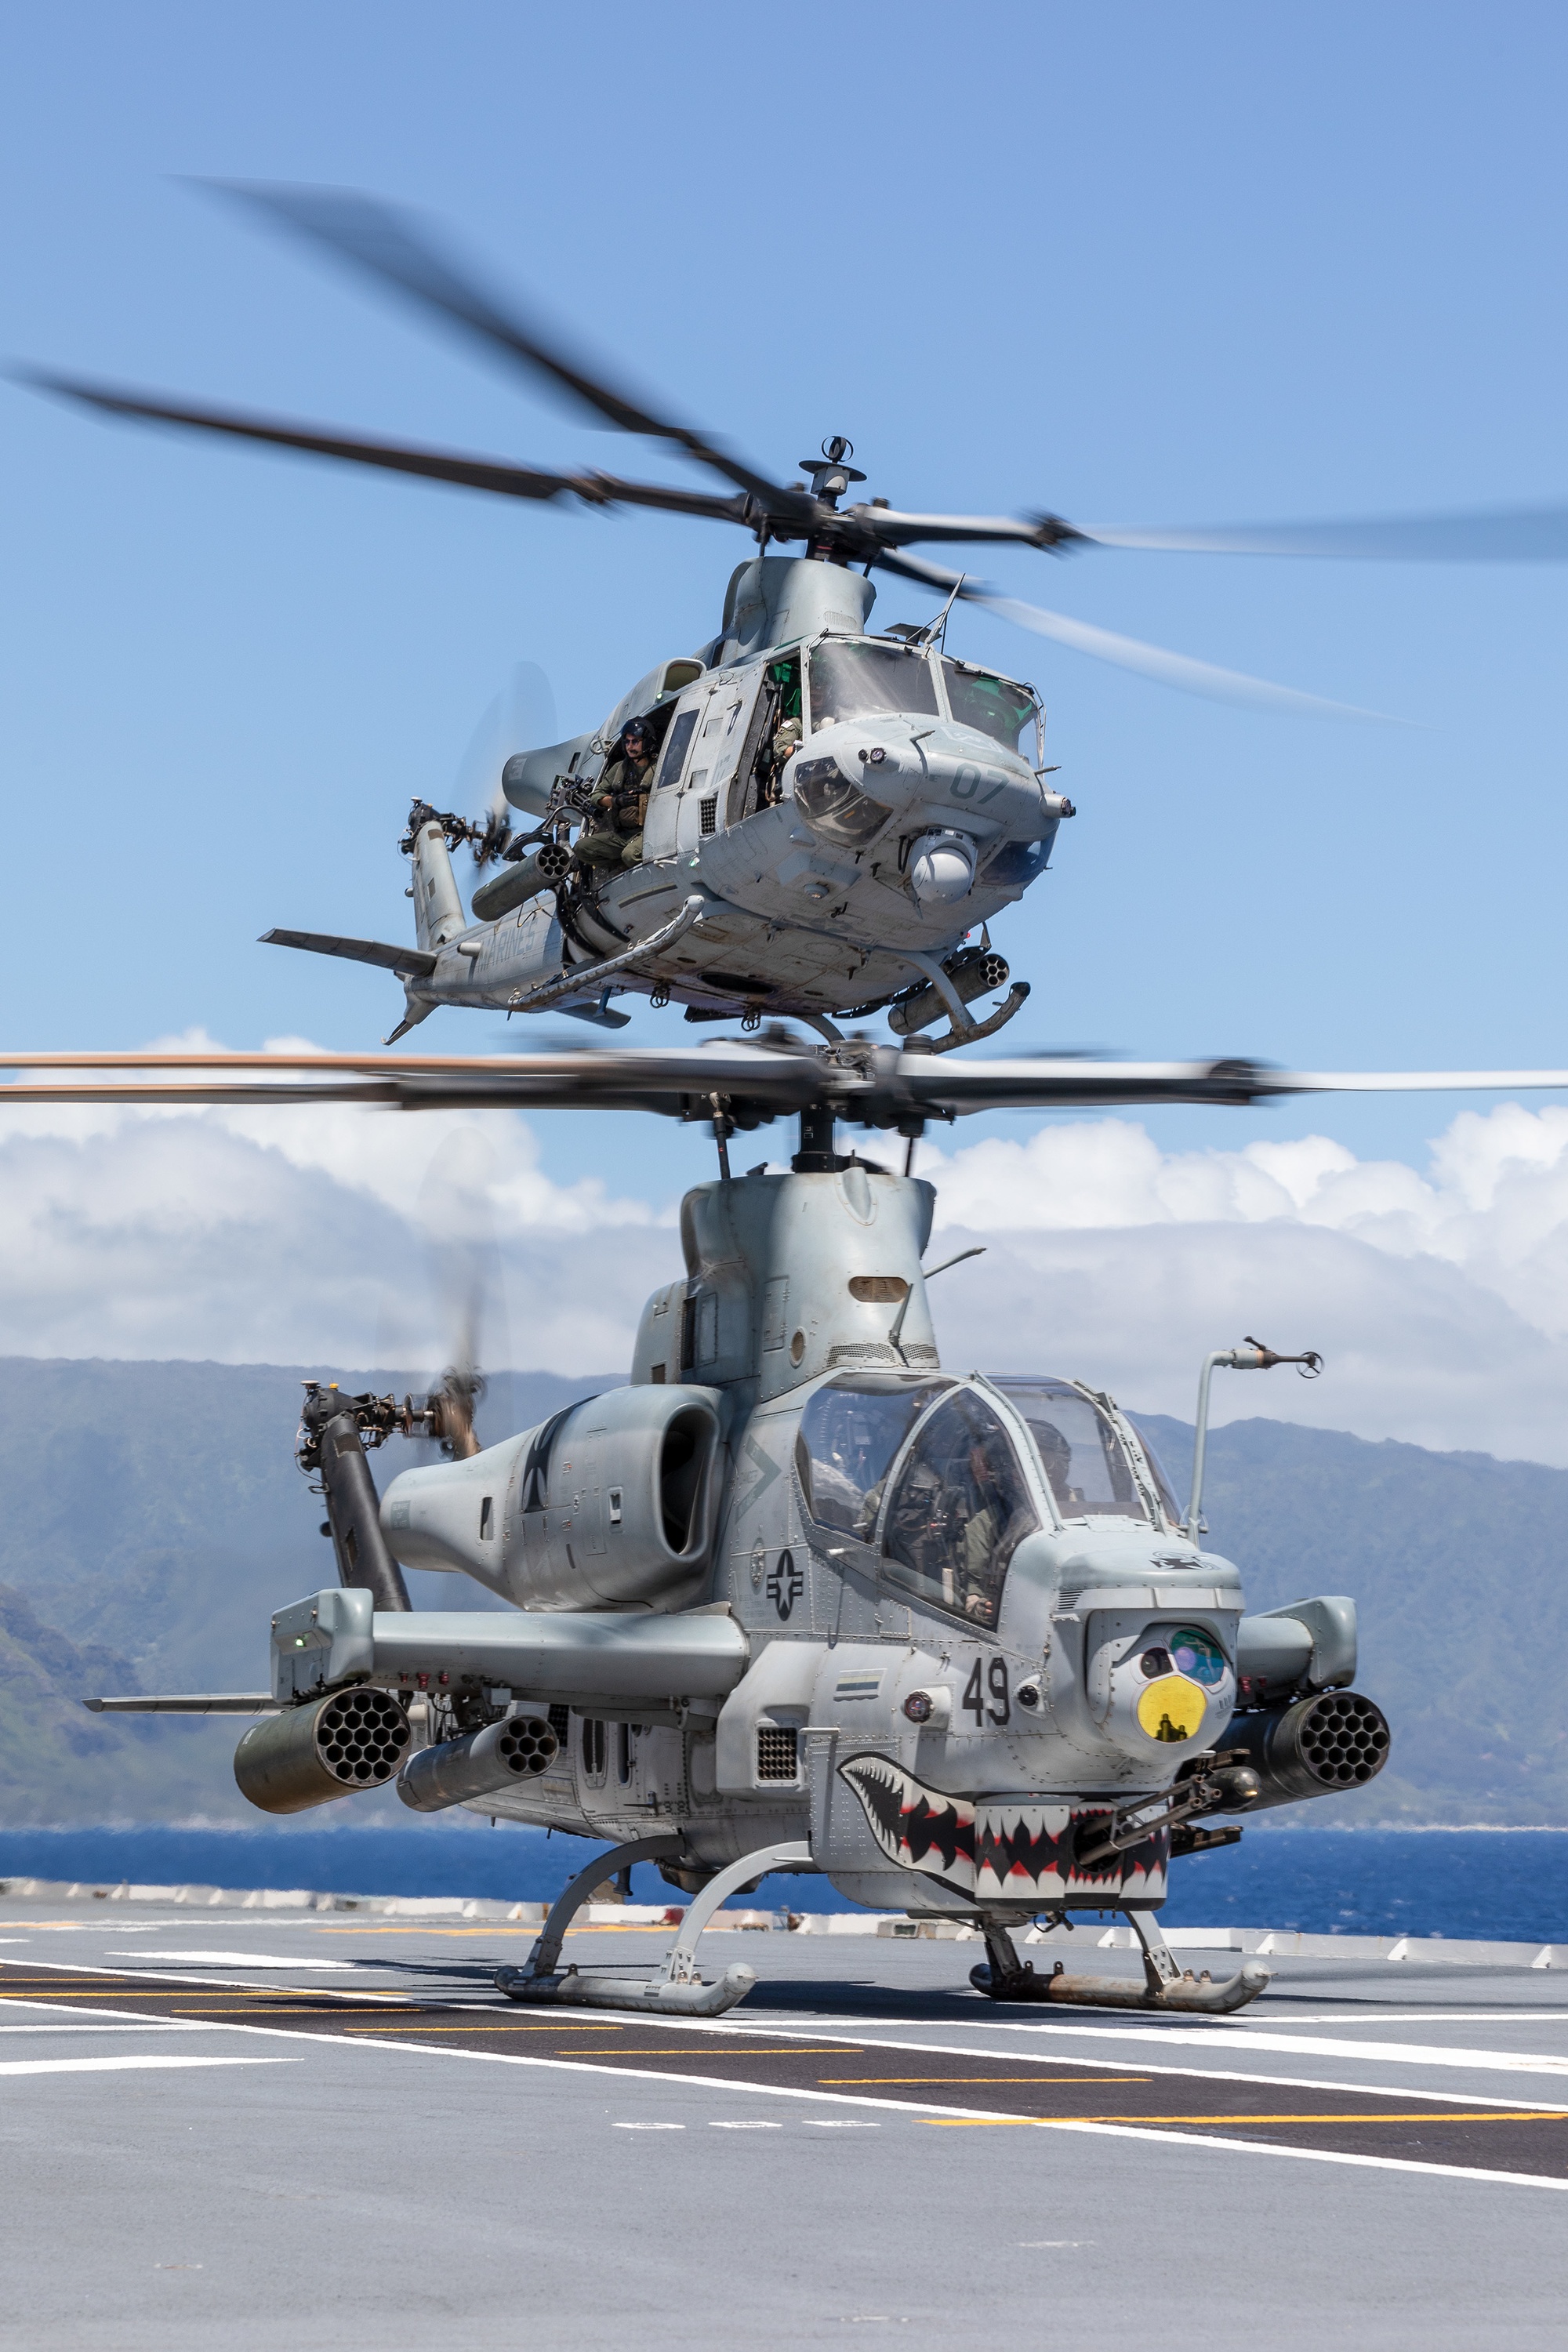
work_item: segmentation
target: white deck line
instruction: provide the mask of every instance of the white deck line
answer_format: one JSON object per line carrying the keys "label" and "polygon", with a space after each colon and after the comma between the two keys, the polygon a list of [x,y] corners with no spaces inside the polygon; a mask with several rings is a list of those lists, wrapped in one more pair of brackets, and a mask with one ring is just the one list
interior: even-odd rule
{"label": "white deck line", "polygon": [[155,2053],[0,2062],[0,2076],[31,2076],[49,2074],[260,2065],[286,2063],[303,2063],[300,2058],[215,2054],[208,2056]]}
{"label": "white deck line", "polygon": [[[1163,2146],[1187,2145],[1252,2157],[1258,2154],[1408,2173],[1439,2179],[1568,2191],[1568,2179],[1331,2151],[1289,2147],[1272,2141],[1229,2138],[1170,2127],[1100,2124],[1074,2119],[1026,2118],[933,2103],[879,2099],[852,2093],[743,2083],[720,2077],[668,2074],[656,2069],[609,2066],[579,2060],[549,2059],[521,2053],[468,2051],[424,2043],[235,2023],[216,2030],[335,2046],[368,2047],[408,2054],[665,2084],[690,2084],[749,2096],[775,2096],[899,2114],[1150,2142]],[[1358,2085],[1312,2085],[1290,2080],[1283,2087],[1322,2087],[1356,2092],[1365,2088]],[[1532,2102],[1496,2103],[1525,2106]]]}
{"label": "white deck line", "polygon": [[[1424,2100],[1432,2105],[1490,2105],[1513,2111],[1527,2107],[1543,2114],[1568,2114],[1568,2099],[1549,2100],[1412,2088],[1407,2084],[1380,2085],[1187,2064],[1163,2065],[1140,2056],[1128,2062],[1141,2072],[1199,2081],[1231,2082],[1287,2089],[1311,2090],[1352,2095]],[[625,2030],[622,2020],[666,2030],[704,2032],[717,2038],[786,2040],[811,2042],[833,2038],[849,2048],[902,2051],[927,2058],[955,2055],[999,2063],[998,2052],[953,2044],[886,2038],[873,2041],[851,2028],[810,2029],[733,2023],[726,2020],[687,2019],[635,2012],[604,2012],[608,2029]],[[1009,2053],[1017,2062],[1100,2068],[1112,2062],[1104,2058],[1053,2051]],[[358,2041],[359,2037],[304,2033],[301,2029],[213,2021],[206,2031],[274,2033],[289,2038]],[[276,1985],[245,1986],[237,1979],[211,1980],[241,1990],[277,1990]],[[437,2044],[388,2042],[386,2046],[424,2050]],[[504,2053],[439,2051],[437,2054],[498,2056]],[[493,2011],[495,2003],[461,2003],[468,2010]],[[384,1996],[339,1996],[369,2003]],[[574,2008],[567,2012],[572,2020],[593,2013]],[[283,1990],[316,1993],[319,1988],[287,1988]],[[445,2011],[458,2004],[431,2002]],[[129,2013],[105,2011],[103,2015],[123,2017]],[[47,2004],[17,2001],[16,2005],[43,2007]],[[100,1970],[72,1970],[68,1973],[108,1973]],[[658,2079],[686,2080],[689,2076],[662,2077]],[[401,1994],[395,1998],[405,2001],[412,1996]],[[639,2072],[617,2067],[612,2072]]]}

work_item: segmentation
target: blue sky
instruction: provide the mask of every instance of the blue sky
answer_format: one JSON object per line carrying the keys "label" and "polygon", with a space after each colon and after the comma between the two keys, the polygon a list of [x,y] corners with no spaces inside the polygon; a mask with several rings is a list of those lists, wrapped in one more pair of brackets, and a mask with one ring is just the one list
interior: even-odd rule
{"label": "blue sky", "polygon": [[[1563,428],[1565,18],[1547,6],[975,8],[517,5],[57,4],[10,21],[0,152],[7,247],[1,343],[15,356],[504,456],[657,469],[667,461],[576,420],[181,184],[184,174],[329,181],[369,188],[441,215],[463,245],[691,414],[784,469],[834,430],[851,434],[872,491],[910,506],[1056,509],[1089,522],[1259,520],[1454,509],[1568,497]],[[271,922],[397,937],[405,913],[396,834],[415,792],[445,803],[475,721],[519,657],[550,674],[563,729],[596,720],[635,675],[710,633],[740,534],[678,519],[582,517],[114,427],[1,387],[0,750],[12,819],[6,1033],[19,1045],[128,1045],[195,1024],[237,1045],[287,1032],[340,1046],[374,1042],[397,1009],[390,981],[252,944]],[[1568,567],[1357,565],[1108,554],[1064,562],[1022,552],[986,562],[1010,590],[1107,626],[1415,722],[1389,728],[1266,718],[1188,700],[968,614],[962,647],[1036,678],[1078,820],[999,942],[1036,994],[1008,1039],[1173,1054],[1237,1051],[1312,1067],[1568,1064],[1561,916]],[[1414,1161],[1463,1105],[1450,1099],[1149,1119],[1167,1152],[1327,1133],[1357,1155]],[[568,1185],[596,1166],[656,1204],[709,1165],[697,1139],[637,1123],[563,1118],[540,1127],[542,1167]],[[498,1021],[444,1013],[418,1040],[455,1050],[496,1043]],[[928,607],[887,583],[884,619]],[[630,1034],[689,1037],[667,1013]]]}

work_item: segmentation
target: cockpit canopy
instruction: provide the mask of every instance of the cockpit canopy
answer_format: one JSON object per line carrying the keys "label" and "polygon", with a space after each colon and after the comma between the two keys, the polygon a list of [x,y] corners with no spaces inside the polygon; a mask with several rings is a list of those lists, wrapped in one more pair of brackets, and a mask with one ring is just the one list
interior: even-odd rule
{"label": "cockpit canopy", "polygon": [[1151,1475],[1167,1519],[1174,1526],[1179,1515],[1162,1472],[1146,1444],[1136,1460],[1111,1415],[1081,1387],[1060,1379],[1005,1377],[994,1381],[1026,1423],[1060,1515],[1065,1520],[1108,1516],[1147,1522],[1150,1518],[1148,1483]]}
{"label": "cockpit canopy", "polygon": [[884,715],[947,716],[956,724],[975,729],[1012,752],[1032,750],[1038,704],[1031,689],[968,663],[885,640],[869,642],[830,638],[811,646],[808,660],[811,732],[841,721]]}
{"label": "cockpit canopy", "polygon": [[[859,1371],[841,1373],[818,1389],[805,1407],[796,1441],[796,1468],[806,1513],[819,1528],[880,1552],[880,1573],[923,1602],[984,1627],[995,1626],[1006,1568],[1019,1541],[1041,1524],[1019,1449],[1025,1431],[1061,1520],[1111,1517],[1153,1525],[1159,1513],[1173,1528],[1177,1511],[1156,1464],[1114,1413],[1077,1384],[1047,1378],[1002,1378],[983,1390],[945,1378]],[[1011,1405],[1022,1427],[996,1409],[995,1391]]]}

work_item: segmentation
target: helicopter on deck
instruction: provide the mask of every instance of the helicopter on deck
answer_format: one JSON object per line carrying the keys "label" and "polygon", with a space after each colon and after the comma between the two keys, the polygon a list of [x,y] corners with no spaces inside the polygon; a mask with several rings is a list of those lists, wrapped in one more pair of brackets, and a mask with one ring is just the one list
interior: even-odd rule
{"label": "helicopter on deck", "polygon": [[[109,415],[183,426],[530,501],[644,508],[740,526],[758,549],[732,572],[713,637],[649,670],[595,728],[560,743],[514,749],[479,821],[416,801],[406,834],[416,936],[411,945],[273,928],[267,942],[385,967],[405,983],[405,1007],[389,1044],[446,1003],[524,1013],[558,1010],[613,1029],[626,1024],[616,994],[683,1004],[689,1022],[793,1016],[836,1041],[837,1020],[885,1012],[893,1033],[938,1053],[989,1036],[1015,1016],[1029,993],[991,944],[989,926],[1044,873],[1072,803],[1048,781],[1042,703],[1032,686],[946,652],[946,623],[957,603],[982,607],[1060,644],[1185,688],[1284,709],[1342,712],[1342,707],[1172,654],[1016,599],[910,551],[922,544],[984,543],[1062,554],[1099,548],[1374,558],[1534,559],[1568,555],[1568,509],[1397,520],[1190,530],[1082,528],[1047,512],[1014,518],[907,512],[879,498],[844,502],[866,478],[839,435],[784,483],[631,392],[447,256],[426,231],[384,205],[349,192],[238,184],[219,191],[464,332],[600,425],[650,438],[722,479],[727,494],[436,451],[37,372],[31,383]],[[873,629],[874,570],[946,599],[934,619]],[[491,875],[465,912],[450,855],[465,840]],[[1006,988],[992,1013],[969,1008]]]}
{"label": "helicopter on deck", "polygon": [[[647,1048],[479,1058],[197,1053],[6,1056],[5,1101],[342,1102],[399,1108],[628,1107],[713,1122],[721,1171],[681,1203],[683,1273],[646,1302],[628,1381],[481,1449],[468,1372],[418,1402],[309,1384],[298,1455],[323,1498],[340,1579],[273,1614],[269,1691],[93,1700],[114,1712],[256,1715],[235,1756],[238,1786],[263,1811],[292,1813],[391,1784],[415,1811],[468,1809],[611,1843],[563,1890],[526,1965],[496,1979],[513,2000],[717,2015],[749,1991],[749,1968],[701,1979],[696,1939],[724,1897],[772,1871],[820,1872],[855,1902],[973,1927],[988,1950],[971,1979],[989,1998],[1229,2012],[1258,1994],[1269,1972],[1254,1959],[1220,1984],[1183,1973],[1157,1930],[1173,1856],[1234,1841],[1239,1817],[1365,1786],[1387,1760],[1391,1734],[1375,1702],[1357,1692],[1354,1601],[1323,1594],[1247,1616],[1237,1567],[1205,1546],[1200,1480],[1210,1371],[1318,1366],[1249,1341],[1205,1363],[1193,1491],[1184,1514],[1149,1444],[1111,1397],[1076,1379],[993,1377],[942,1367],[928,1294],[934,1187],[837,1142],[839,1124],[917,1138],[927,1121],[998,1107],[1252,1100],[1359,1083],[1226,1065],[991,1062],[771,1037],[678,1051]],[[643,1983],[559,1967],[568,1921],[604,1877],[648,1859],[693,1898],[662,1970]],[[1143,1949],[1143,1981],[1035,1969],[1013,1940],[1020,1928],[1053,1937],[1075,1911],[1123,1912]],[[485,1615],[411,1609],[403,1566],[468,1576],[507,1606]],[[729,1138],[794,1114],[801,1128],[788,1169],[731,1172]],[[400,1433],[440,1440],[450,1458],[402,1471],[378,1496],[366,1455]],[[1561,1072],[1375,1076],[1369,1087],[1568,1086]]]}

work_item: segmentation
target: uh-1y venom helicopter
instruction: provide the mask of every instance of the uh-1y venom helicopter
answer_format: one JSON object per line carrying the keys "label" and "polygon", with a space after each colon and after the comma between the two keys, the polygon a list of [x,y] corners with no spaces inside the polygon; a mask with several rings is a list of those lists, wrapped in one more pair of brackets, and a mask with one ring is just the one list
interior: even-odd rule
{"label": "uh-1y venom helicopter", "polygon": [[[513,1999],[715,2014],[744,1996],[750,1969],[701,1981],[695,1939],[724,1896],[771,1870],[819,1870],[856,1902],[976,1925],[989,1954],[972,1979],[990,1998],[1232,2011],[1258,1993],[1269,1972],[1252,1959],[1223,1984],[1184,1976],[1156,1929],[1172,1856],[1235,1837],[1234,1817],[1365,1784],[1386,1759],[1389,1733],[1376,1705],[1354,1692],[1355,1603],[1328,1595],[1247,1617],[1237,1568],[1202,1547],[1201,1454],[1184,1516],[1147,1444],[1110,1398],[1077,1381],[953,1374],[942,1369],[926,1292],[933,1187],[835,1147],[836,1120],[915,1138],[928,1120],[1002,1107],[1249,1100],[1328,1087],[1568,1087],[1568,1072],[1308,1077],[1248,1066],[951,1061],[855,1041],[810,1049],[776,1033],[757,1043],[481,1058],[198,1054],[9,1055],[3,1101],[351,1102],[403,1107],[636,1107],[714,1123],[721,1174],[682,1202],[683,1278],[658,1288],[643,1311],[629,1381],[493,1446],[476,1447],[470,1381],[451,1382],[422,1405],[311,1386],[300,1432],[301,1461],[321,1481],[341,1580],[274,1615],[270,1694],[95,1701],[120,1711],[260,1713],[235,1757],[238,1785],[264,1811],[293,1812],[391,1782],[416,1810],[458,1806],[611,1842],[559,1898],[525,1968],[497,1978]],[[643,1985],[559,1968],[565,1924],[596,1882],[646,1857],[695,1897],[661,1971]],[[1034,1971],[1011,1940],[1019,1926],[1081,1910],[1124,1912],[1142,1944],[1144,1982]],[[466,1574],[511,1605],[503,1614],[412,1611],[399,1565]],[[728,1137],[797,1112],[801,1139],[787,1173],[730,1174]],[[442,1439],[453,1459],[404,1471],[378,1498],[365,1455],[398,1430]],[[1200,1444],[1213,1364],[1263,1370],[1283,1360],[1253,1341],[1205,1365]]]}
{"label": "uh-1y venom helicopter", "polygon": [[[837,1017],[886,1011],[892,1029],[941,1052],[994,1033],[1028,994],[1020,983],[984,1018],[968,1008],[1010,979],[985,928],[1043,873],[1071,802],[1048,785],[1042,708],[1033,688],[945,653],[945,617],[955,600],[979,604],[1057,641],[1179,686],[1300,709],[1340,708],[1178,656],[1007,597],[910,552],[921,543],[993,543],[1062,552],[1093,546],[1349,557],[1541,560],[1568,555],[1568,509],[1402,520],[1196,530],[1083,530],[1048,513],[1022,519],[900,512],[883,499],[841,505],[861,475],[843,437],[826,439],[798,481],[784,485],[590,368],[514,305],[499,301],[397,213],[346,192],[240,185],[225,191],[468,333],[600,424],[656,439],[725,479],[729,495],[471,458],[37,373],[30,381],[106,413],[210,431],[523,499],[640,506],[741,525],[759,548],[731,577],[718,633],[689,656],[661,661],[622,697],[598,729],[509,758],[489,815],[477,824],[416,801],[403,846],[413,861],[414,946],[274,929],[268,941],[384,966],[405,983],[406,1010],[389,1044],[443,1004],[566,1013],[616,1028],[616,993],[684,1003],[688,1021],[793,1015],[835,1039]],[[873,569],[941,593],[948,601],[935,621],[872,633]],[[449,854],[464,839],[502,868],[476,890],[467,919]],[[643,760],[626,760],[627,725],[640,726]],[[513,840],[510,811],[527,812],[533,829]]]}

